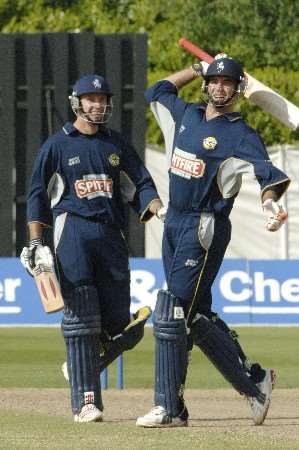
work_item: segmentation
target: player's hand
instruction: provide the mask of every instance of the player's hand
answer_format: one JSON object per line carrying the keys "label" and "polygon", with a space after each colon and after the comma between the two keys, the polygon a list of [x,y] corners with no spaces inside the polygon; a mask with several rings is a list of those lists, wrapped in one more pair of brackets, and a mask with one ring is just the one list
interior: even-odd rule
{"label": "player's hand", "polygon": [[199,77],[206,74],[207,70],[209,66],[209,64],[204,61],[200,61],[198,62],[197,62],[191,66],[194,73],[197,77]]}
{"label": "player's hand", "polygon": [[262,208],[263,206],[263,211],[267,219],[266,228],[269,231],[277,231],[283,224],[286,220],[288,216],[288,214],[283,208],[281,205],[279,205],[271,199],[268,199],[263,202]]}
{"label": "player's hand", "polygon": [[163,207],[158,208],[156,212],[156,217],[164,223],[166,218],[167,211],[167,207],[165,206],[161,206]]}
{"label": "player's hand", "polygon": [[29,275],[34,276],[34,269],[38,266],[46,267],[50,269],[53,267],[54,263],[52,252],[48,246],[43,246],[41,239],[34,239],[29,242],[29,247],[24,247],[21,253],[20,258],[22,264],[25,268],[29,274]]}

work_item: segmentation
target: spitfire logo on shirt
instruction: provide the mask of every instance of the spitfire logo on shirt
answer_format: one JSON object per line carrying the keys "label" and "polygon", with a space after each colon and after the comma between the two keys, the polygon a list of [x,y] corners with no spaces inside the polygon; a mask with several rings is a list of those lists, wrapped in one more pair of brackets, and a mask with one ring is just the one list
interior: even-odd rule
{"label": "spitfire logo on shirt", "polygon": [[188,153],[178,148],[175,148],[172,158],[171,165],[171,171],[172,173],[187,179],[191,179],[191,177],[198,178],[203,176],[205,169],[205,163],[201,159],[197,159],[195,154]]}
{"label": "spitfire logo on shirt", "polygon": [[108,175],[104,174],[98,174],[100,175],[92,174],[87,175],[83,175],[83,179],[75,181],[75,190],[78,198],[82,199],[83,198],[92,199],[98,197],[103,197],[112,198],[113,194],[113,181]]}

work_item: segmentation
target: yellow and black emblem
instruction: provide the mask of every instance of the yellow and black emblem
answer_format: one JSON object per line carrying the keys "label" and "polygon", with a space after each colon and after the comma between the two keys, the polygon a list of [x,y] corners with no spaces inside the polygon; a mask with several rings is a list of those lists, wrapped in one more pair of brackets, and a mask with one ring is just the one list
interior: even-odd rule
{"label": "yellow and black emblem", "polygon": [[217,145],[217,141],[215,137],[208,137],[203,140],[203,147],[208,150],[214,150]]}
{"label": "yellow and black emblem", "polygon": [[118,155],[116,154],[111,154],[108,159],[110,164],[113,166],[118,166],[120,163],[120,159]]}

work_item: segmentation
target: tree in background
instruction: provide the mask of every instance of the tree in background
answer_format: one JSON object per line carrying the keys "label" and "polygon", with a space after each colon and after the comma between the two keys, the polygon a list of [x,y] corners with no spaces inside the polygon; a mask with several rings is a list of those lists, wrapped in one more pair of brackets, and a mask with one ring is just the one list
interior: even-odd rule
{"label": "tree in background", "polygon": [[[251,74],[283,95],[299,106],[299,60],[297,56],[299,44],[299,3],[292,0],[206,0],[54,0],[2,0],[0,4],[0,28],[2,32],[78,32],[111,33],[124,32],[147,33],[149,45],[148,64],[149,81],[153,82],[173,71],[178,70],[193,62],[193,58],[177,45],[178,39],[183,36],[197,43],[212,55],[223,51],[240,61]],[[291,143],[299,141],[299,134],[287,128],[255,106],[244,100],[240,105],[240,109],[245,119],[261,133],[267,145],[278,143]],[[149,121],[148,142],[162,143],[161,135],[151,117]],[[196,82],[186,88],[184,92],[188,100],[197,101],[200,94],[200,84]]]}

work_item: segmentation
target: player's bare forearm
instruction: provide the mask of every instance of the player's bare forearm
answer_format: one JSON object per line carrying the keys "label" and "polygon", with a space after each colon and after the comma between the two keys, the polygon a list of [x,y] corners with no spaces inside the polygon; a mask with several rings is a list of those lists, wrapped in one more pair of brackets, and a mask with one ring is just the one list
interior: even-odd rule
{"label": "player's bare forearm", "polygon": [[155,199],[150,203],[149,207],[149,211],[154,215],[156,215],[157,212],[163,205],[162,201],[159,199]]}
{"label": "player's bare forearm", "polygon": [[270,189],[266,191],[265,191],[262,196],[262,202],[263,202],[268,199],[271,199],[276,202],[277,201],[279,196],[275,190]]}
{"label": "player's bare forearm", "polygon": [[29,238],[30,240],[35,239],[42,238],[42,231],[43,227],[41,223],[39,222],[31,222],[28,224],[29,234]]}
{"label": "player's bare forearm", "polygon": [[169,81],[174,84],[177,88],[178,90],[189,83],[194,80],[197,76],[192,67],[188,67],[165,78],[165,80]]}

